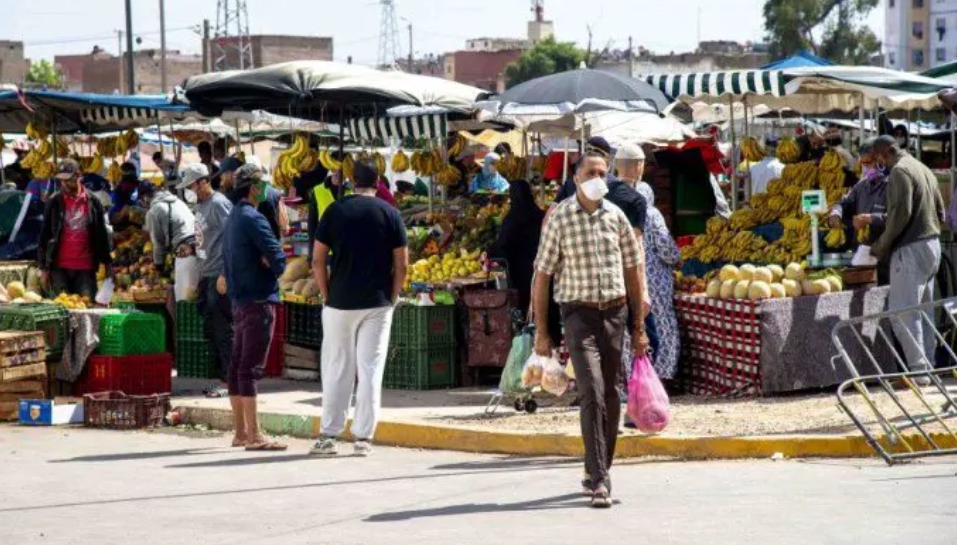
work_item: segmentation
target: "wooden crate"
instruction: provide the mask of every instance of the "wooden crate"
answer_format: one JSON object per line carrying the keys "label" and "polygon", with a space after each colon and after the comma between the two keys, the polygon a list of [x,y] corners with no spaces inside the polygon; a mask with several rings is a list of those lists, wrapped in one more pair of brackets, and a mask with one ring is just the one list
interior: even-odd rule
{"label": "wooden crate", "polygon": [[43,332],[0,331],[0,358],[25,352],[29,352],[45,349],[45,342]]}
{"label": "wooden crate", "polygon": [[320,351],[302,347],[291,345],[287,343],[285,348],[286,364],[286,368],[313,371],[320,371]]}
{"label": "wooden crate", "polygon": [[16,381],[37,377],[42,377],[45,382],[47,375],[47,368],[44,362],[30,364],[11,367],[0,367],[0,383]]}

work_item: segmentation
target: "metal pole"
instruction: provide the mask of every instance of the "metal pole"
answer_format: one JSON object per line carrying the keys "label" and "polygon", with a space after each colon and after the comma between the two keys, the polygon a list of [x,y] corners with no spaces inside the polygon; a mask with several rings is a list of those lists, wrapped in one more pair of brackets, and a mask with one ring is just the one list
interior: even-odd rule
{"label": "metal pole", "polygon": [[731,186],[731,207],[732,211],[737,210],[738,196],[737,183],[736,185],[735,177],[737,169],[737,163],[735,155],[736,141],[736,134],[734,124],[734,97],[733,95],[729,97],[730,113],[730,120],[729,124],[730,128],[731,144],[731,158],[732,170],[730,178]]}
{"label": "metal pole", "polygon": [[917,110],[916,133],[917,131],[916,147],[917,159],[921,160],[922,150],[921,123],[922,117],[920,108]]}
{"label": "metal pole", "polygon": [[118,48],[117,58],[118,64],[118,77],[119,79],[117,91],[123,95],[125,86],[124,82],[123,65],[124,61],[123,56],[124,55],[122,41],[123,37],[123,33],[121,30],[117,30]]}
{"label": "metal pole", "polygon": [[166,54],[167,50],[166,43],[165,7],[165,0],[159,0],[160,28],[161,54],[161,86],[163,94],[167,92],[167,71]]}
{"label": "metal pole", "polygon": [[210,36],[210,23],[208,19],[203,19],[203,45],[202,54],[203,70],[205,74],[211,71],[209,46]]}
{"label": "metal pole", "polygon": [[127,74],[126,74],[129,92],[128,94],[135,94],[136,90],[135,84],[134,65],[133,52],[134,48],[133,44],[132,25],[132,0],[125,0],[126,20],[126,30],[127,52],[128,56],[126,60]]}
{"label": "metal pole", "polygon": [[953,194],[955,187],[957,184],[957,170],[955,170],[955,163],[957,163],[957,131],[955,131],[955,124],[957,124],[957,114],[951,113],[950,118],[950,145],[951,158],[950,171],[950,181],[951,199],[954,198]]}
{"label": "metal pole", "polygon": [[859,113],[859,131],[860,129],[859,138],[859,147],[863,147],[866,141],[866,134],[865,119],[866,113],[864,101],[864,97],[863,93],[858,94],[860,98]]}
{"label": "metal pole", "polygon": [[634,78],[634,73],[633,50],[633,39],[630,35],[628,38],[628,50],[627,54],[628,66],[628,74],[630,78]]}
{"label": "metal pole", "polygon": [[411,22],[408,25],[409,42],[408,63],[408,69],[409,73],[413,73],[414,52],[413,45],[413,28]]}

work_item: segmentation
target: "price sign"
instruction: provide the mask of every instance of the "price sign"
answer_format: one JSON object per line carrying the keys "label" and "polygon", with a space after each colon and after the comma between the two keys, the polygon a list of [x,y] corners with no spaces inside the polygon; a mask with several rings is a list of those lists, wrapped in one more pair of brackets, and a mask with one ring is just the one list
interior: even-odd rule
{"label": "price sign", "polygon": [[823,213],[827,211],[826,193],[822,190],[808,190],[802,192],[802,199],[801,204],[803,212],[808,214]]}

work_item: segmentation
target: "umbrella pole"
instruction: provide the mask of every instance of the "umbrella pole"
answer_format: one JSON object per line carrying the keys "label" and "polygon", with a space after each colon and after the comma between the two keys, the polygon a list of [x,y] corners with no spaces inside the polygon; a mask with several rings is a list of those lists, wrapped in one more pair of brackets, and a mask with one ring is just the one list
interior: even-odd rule
{"label": "umbrella pole", "polygon": [[[340,167],[338,171],[340,180],[340,183],[337,189],[337,198],[341,198],[345,181],[343,178],[343,172],[342,165],[344,162],[345,157],[344,146],[344,112],[340,107],[339,126],[339,145]],[[289,123],[292,123],[291,118]]]}
{"label": "umbrella pole", "polygon": [[566,135],[565,142],[563,152],[563,164],[562,177],[560,185],[562,185],[567,180],[569,167],[568,169],[569,152],[568,154],[569,146],[569,139]]}
{"label": "umbrella pole", "polygon": [[955,174],[955,162],[957,162],[957,131],[955,131],[955,123],[957,123],[957,114],[951,113],[950,116],[950,152],[951,158],[950,169],[950,181],[951,199],[954,199],[953,194],[955,186],[957,183],[957,174]]}
{"label": "umbrella pole", "polygon": [[858,112],[859,122],[859,148],[863,147],[865,143],[866,139],[865,114],[866,114],[865,109],[864,96],[862,92],[859,95],[860,100]]}
{"label": "umbrella pole", "polygon": [[731,174],[730,178],[731,184],[731,206],[732,210],[737,210],[738,206],[738,190],[736,180],[737,165],[736,154],[736,139],[734,109],[734,98],[733,95],[729,98],[730,113],[729,122],[731,141]]}
{"label": "umbrella pole", "polygon": [[917,159],[921,160],[922,150],[921,123],[922,119],[921,111],[919,108],[917,111],[916,131],[917,133]]}

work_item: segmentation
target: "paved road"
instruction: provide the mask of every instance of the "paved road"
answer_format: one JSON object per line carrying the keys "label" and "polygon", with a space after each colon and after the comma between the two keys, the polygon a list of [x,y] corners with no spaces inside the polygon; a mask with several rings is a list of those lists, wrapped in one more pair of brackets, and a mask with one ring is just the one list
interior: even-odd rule
{"label": "paved road", "polygon": [[957,540],[957,460],[948,458],[889,469],[877,461],[763,461],[692,463],[641,461],[620,464],[614,471],[617,505],[606,512],[588,509],[575,493],[580,470],[577,462],[379,448],[372,458],[309,459],[303,454],[309,444],[294,440],[294,450],[280,454],[249,453],[223,448],[225,437],[191,437],[162,433],[126,433],[73,429],[26,429],[0,425],[0,544],[318,544],[558,544],[562,543],[725,544],[864,544],[953,545]]}

